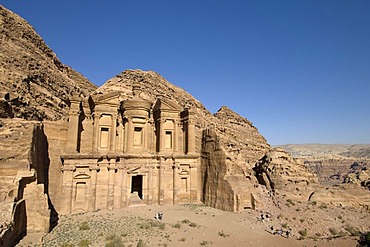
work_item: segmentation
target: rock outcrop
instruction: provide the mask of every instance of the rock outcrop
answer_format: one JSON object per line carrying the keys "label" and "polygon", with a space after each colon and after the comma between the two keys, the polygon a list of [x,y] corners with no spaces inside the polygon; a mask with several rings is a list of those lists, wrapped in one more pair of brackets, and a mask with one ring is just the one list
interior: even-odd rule
{"label": "rock outcrop", "polygon": [[63,116],[67,111],[68,99],[71,94],[86,95],[97,88],[79,73],[75,71],[71,68],[61,63],[55,54],[45,43],[42,39],[26,21],[17,15],[0,5],[0,113],[0,117],[13,117],[22,118],[30,120],[54,120],[63,118]]}
{"label": "rock outcrop", "polygon": [[290,156],[287,152],[279,148],[275,148],[269,152],[258,161],[253,169],[256,173],[259,183],[266,186],[272,192],[278,191],[280,193],[284,194],[289,198],[297,200],[305,201],[309,199],[310,194],[314,191],[318,184],[318,180],[316,176],[309,171],[305,166],[292,158]]}
{"label": "rock outcrop", "polygon": [[[73,94],[86,95],[97,88],[78,72],[60,62],[55,54],[29,24],[22,18],[0,5],[0,141],[0,202],[1,212],[0,223],[2,227],[0,231],[0,242],[8,246],[12,245],[27,232],[48,232],[50,228],[51,214],[53,207],[48,195],[49,191],[49,166],[50,166],[48,141],[44,131],[44,125],[40,122],[34,120],[49,120],[66,119],[68,111],[68,99]],[[50,175],[54,175],[54,171],[50,171]],[[60,130],[53,135],[58,135]],[[58,145],[54,148],[58,151]]]}

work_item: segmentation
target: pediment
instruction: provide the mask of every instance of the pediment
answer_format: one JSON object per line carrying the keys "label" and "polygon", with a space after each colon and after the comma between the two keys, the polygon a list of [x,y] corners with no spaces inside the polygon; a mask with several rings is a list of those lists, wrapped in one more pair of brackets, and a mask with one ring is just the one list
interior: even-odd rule
{"label": "pediment", "polygon": [[155,104],[153,108],[153,111],[161,110],[162,111],[181,111],[181,108],[175,101],[167,99],[158,99]]}
{"label": "pediment", "polygon": [[120,103],[120,92],[115,91],[111,91],[113,92],[110,92],[94,95],[93,98],[95,104],[110,104],[119,105]]}
{"label": "pediment", "polygon": [[127,173],[130,174],[134,173],[134,174],[139,172],[141,168],[141,166],[135,166],[137,167],[133,167],[127,170]]}

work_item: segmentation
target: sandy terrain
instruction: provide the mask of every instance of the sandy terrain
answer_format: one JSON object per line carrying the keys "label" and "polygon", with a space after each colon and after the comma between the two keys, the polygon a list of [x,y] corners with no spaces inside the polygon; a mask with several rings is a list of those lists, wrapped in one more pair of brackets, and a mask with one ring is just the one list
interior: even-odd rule
{"label": "sandy terrain", "polygon": [[[140,206],[110,211],[100,211],[92,213],[75,214],[67,216],[61,216],[57,227],[50,233],[43,238],[42,243],[36,239],[40,236],[30,234],[17,245],[20,246],[127,246],[233,246],[355,246],[358,238],[351,236],[347,231],[344,237],[333,236],[329,238],[320,233],[321,238],[313,234],[314,230],[319,232],[327,226],[317,225],[308,219],[303,221],[303,217],[306,213],[291,206],[285,208],[289,218],[282,214],[276,215],[271,211],[271,220],[262,222],[258,220],[260,212],[251,210],[240,213],[226,212],[200,205],[188,205],[174,206]],[[272,234],[268,232],[271,226],[283,229],[292,228],[292,235],[288,238]],[[369,229],[369,215],[365,213],[358,220],[364,220],[365,228]],[[308,235],[304,237],[297,232],[303,227],[307,228]],[[154,214],[163,211],[163,217],[162,221],[154,219]],[[318,215],[326,213],[322,210],[334,211],[329,209],[321,209],[317,206]],[[284,221],[288,222],[289,226],[285,228],[281,227]],[[300,220],[294,221],[297,215],[301,215]],[[300,205],[302,209],[309,205]],[[302,241],[297,238],[304,238]],[[292,213],[296,211],[296,216]]]}

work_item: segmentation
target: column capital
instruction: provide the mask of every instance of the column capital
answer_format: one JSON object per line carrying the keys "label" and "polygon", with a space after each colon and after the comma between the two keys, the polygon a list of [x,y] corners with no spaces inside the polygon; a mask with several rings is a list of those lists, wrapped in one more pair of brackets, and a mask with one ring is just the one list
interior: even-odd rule
{"label": "column capital", "polygon": [[100,167],[98,166],[90,166],[89,169],[91,171],[96,171],[100,170]]}
{"label": "column capital", "polygon": [[76,169],[77,168],[73,165],[74,166],[65,166],[65,165],[61,167],[62,172],[67,171],[75,171]]}

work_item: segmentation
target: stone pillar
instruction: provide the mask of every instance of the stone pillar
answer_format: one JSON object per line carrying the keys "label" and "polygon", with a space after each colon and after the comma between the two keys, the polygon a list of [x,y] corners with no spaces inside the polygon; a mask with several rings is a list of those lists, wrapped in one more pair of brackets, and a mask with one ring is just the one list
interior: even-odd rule
{"label": "stone pillar", "polygon": [[79,131],[79,127],[80,107],[80,103],[81,99],[78,97],[71,97],[70,102],[69,118],[68,125],[68,132],[67,147],[67,151],[70,152],[75,153],[73,152],[78,152],[78,143],[79,137],[78,139]]}
{"label": "stone pillar", "polygon": [[147,204],[150,205],[154,202],[152,201],[153,199],[153,170],[154,166],[150,164],[150,165],[147,166],[148,170],[148,187]]}
{"label": "stone pillar", "polygon": [[174,122],[174,126],[173,141],[173,152],[176,153],[178,152],[178,132],[179,134],[178,127],[178,122],[175,118]]}
{"label": "stone pillar", "polygon": [[128,206],[128,202],[127,193],[128,195],[127,188],[128,188],[127,185],[128,177],[127,173],[127,169],[125,166],[122,170],[122,179],[121,196],[122,197],[121,204],[121,208],[126,207]]}
{"label": "stone pillar", "polygon": [[189,170],[190,184],[190,203],[196,202],[198,201],[197,194],[197,171],[196,164],[190,164]]}
{"label": "stone pillar", "polygon": [[118,141],[117,145],[118,145],[116,148],[117,151],[122,153],[123,151],[124,153],[124,129],[122,124],[120,120],[120,122],[118,128]]}
{"label": "stone pillar", "polygon": [[150,118],[148,121],[148,150],[150,153],[155,152],[155,143],[154,128],[154,124],[152,120]]}
{"label": "stone pillar", "polygon": [[116,132],[117,118],[117,114],[112,114],[112,122],[111,126],[110,141],[110,145],[109,150],[112,151],[116,151]]}
{"label": "stone pillar", "polygon": [[149,124],[147,120],[144,126],[144,133],[143,131],[144,137],[144,147],[143,151],[146,152],[150,151],[149,150],[149,132],[150,134],[149,128]]}
{"label": "stone pillar", "polygon": [[165,121],[162,117],[159,122],[160,126],[159,135],[159,143],[160,141],[159,148],[159,152],[164,152],[164,135],[165,137],[164,126]]}
{"label": "stone pillar", "polygon": [[185,151],[184,147],[184,143],[185,137],[183,132],[182,129],[183,122],[182,121],[177,123],[179,124],[176,126],[178,131],[177,133],[178,133],[178,149],[177,151],[181,152],[179,153],[184,153]]}
{"label": "stone pillar", "polygon": [[115,171],[115,167],[111,166],[108,166],[108,175],[109,173],[108,182],[108,190],[107,205],[107,209],[112,210],[114,207],[114,181]]}
{"label": "stone pillar", "polygon": [[179,187],[178,189],[179,177],[179,165],[175,163],[174,162],[172,169],[173,167],[173,204],[178,204],[178,193]]}
{"label": "stone pillar", "polygon": [[127,152],[128,146],[128,122],[127,118],[124,122],[123,136],[124,135],[123,140],[124,144],[123,142],[123,152]]}
{"label": "stone pillar", "polygon": [[93,166],[89,168],[91,173],[90,182],[90,190],[88,206],[88,211],[91,212],[95,211],[96,195],[96,189],[97,173],[98,167]]}
{"label": "stone pillar", "polygon": [[162,159],[164,158],[160,158],[159,169],[159,188],[158,201],[159,205],[163,205],[164,203],[164,164],[162,163]]}
{"label": "stone pillar", "polygon": [[134,133],[133,120],[130,116],[128,119],[128,127],[125,131],[127,135],[127,152],[133,152],[133,150],[134,144],[133,146],[134,138]]}
{"label": "stone pillar", "polygon": [[121,208],[122,200],[122,194],[121,196],[122,190],[122,169],[117,169],[117,173],[115,175],[116,179],[115,177],[114,192],[114,208]]}
{"label": "stone pillar", "polygon": [[63,195],[64,199],[64,203],[62,203],[63,207],[64,210],[61,210],[68,214],[72,213],[72,208],[73,188],[73,175],[75,168],[72,166],[64,166],[62,167],[63,177],[63,191],[64,191]]}
{"label": "stone pillar", "polygon": [[195,153],[195,127],[194,118],[193,120],[194,113],[189,111],[189,115],[187,131],[188,131],[187,136],[188,134],[188,153],[192,154]]}
{"label": "stone pillar", "polygon": [[93,144],[92,151],[94,152],[98,151],[99,141],[99,124],[100,114],[95,113],[94,116],[94,121],[93,138]]}

